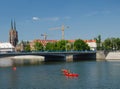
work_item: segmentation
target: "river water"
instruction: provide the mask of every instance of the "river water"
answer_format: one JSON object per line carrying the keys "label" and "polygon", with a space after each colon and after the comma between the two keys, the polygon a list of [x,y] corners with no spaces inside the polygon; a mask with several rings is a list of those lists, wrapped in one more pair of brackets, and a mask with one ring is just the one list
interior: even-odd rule
{"label": "river water", "polygon": [[[52,62],[44,63],[37,65],[29,65],[19,66],[15,67],[18,69],[14,70],[11,68],[13,67],[0,67],[0,89],[120,89],[120,62],[115,62],[97,61],[80,61],[78,62]],[[69,78],[71,77],[66,77],[62,74],[61,70],[62,68],[66,68],[75,73],[79,73],[79,77],[75,77]]]}

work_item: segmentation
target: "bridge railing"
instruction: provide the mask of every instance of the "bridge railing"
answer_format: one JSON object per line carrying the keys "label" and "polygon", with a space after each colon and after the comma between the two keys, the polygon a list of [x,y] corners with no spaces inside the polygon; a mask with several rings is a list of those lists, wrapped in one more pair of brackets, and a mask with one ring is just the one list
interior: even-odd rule
{"label": "bridge railing", "polygon": [[0,53],[1,54],[28,54],[41,53],[47,53],[45,54],[49,53],[47,54],[52,53],[61,53],[68,54],[73,53],[71,54],[80,53],[96,53],[96,51],[35,51],[27,52],[23,51],[25,52],[12,52]]}
{"label": "bridge railing", "polygon": [[58,53],[61,54],[59,53],[65,54],[69,54],[82,53],[96,53],[96,51],[36,51],[32,52],[24,52],[27,53],[49,53],[47,54],[52,53]]}

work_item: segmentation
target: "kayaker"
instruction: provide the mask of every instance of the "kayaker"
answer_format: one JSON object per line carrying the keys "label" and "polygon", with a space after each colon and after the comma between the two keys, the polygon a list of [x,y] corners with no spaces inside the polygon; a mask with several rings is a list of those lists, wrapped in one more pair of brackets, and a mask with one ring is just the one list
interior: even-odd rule
{"label": "kayaker", "polygon": [[70,70],[64,69],[60,70],[65,73],[70,73]]}

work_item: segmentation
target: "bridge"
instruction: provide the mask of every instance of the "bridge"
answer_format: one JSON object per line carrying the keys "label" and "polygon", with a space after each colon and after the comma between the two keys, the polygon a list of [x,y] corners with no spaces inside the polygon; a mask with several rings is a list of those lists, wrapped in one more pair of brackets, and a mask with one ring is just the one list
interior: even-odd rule
{"label": "bridge", "polygon": [[66,60],[66,57],[67,59],[70,55],[71,56],[75,59],[96,59],[96,51],[51,51],[53,52],[45,51],[42,52],[40,51],[36,52],[12,52],[4,53],[0,53],[0,58],[7,57],[11,57],[18,56],[23,55],[21,56],[25,55],[29,55],[40,56],[44,56],[45,58],[45,60],[50,60],[61,59],[59,60],[64,59]]}

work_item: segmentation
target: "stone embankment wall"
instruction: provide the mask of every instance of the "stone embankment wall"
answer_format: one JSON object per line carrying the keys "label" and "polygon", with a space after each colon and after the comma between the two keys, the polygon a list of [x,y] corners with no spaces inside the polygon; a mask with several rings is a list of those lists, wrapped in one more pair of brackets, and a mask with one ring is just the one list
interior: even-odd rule
{"label": "stone embankment wall", "polygon": [[112,60],[110,61],[115,60],[120,60],[120,51],[107,52],[103,51],[97,51],[96,56],[96,60],[104,60],[109,61]]}
{"label": "stone embankment wall", "polygon": [[120,51],[116,51],[114,52],[109,52],[105,59],[108,61],[113,60],[120,60]]}

